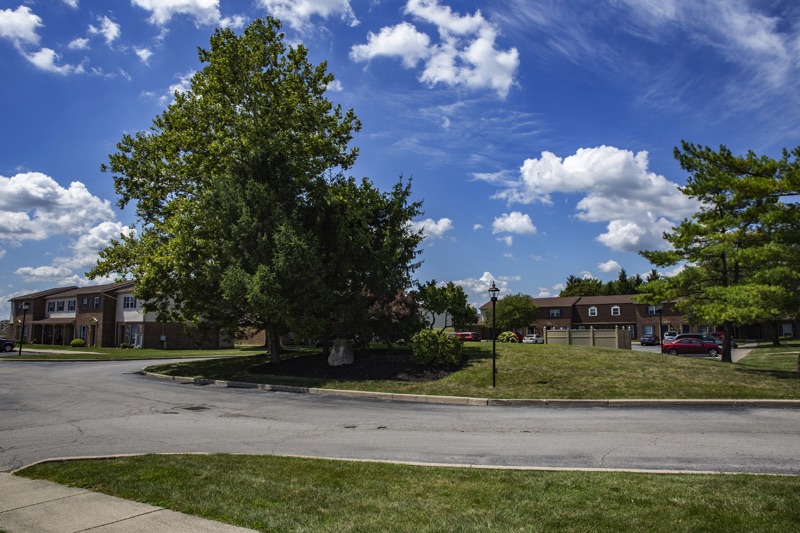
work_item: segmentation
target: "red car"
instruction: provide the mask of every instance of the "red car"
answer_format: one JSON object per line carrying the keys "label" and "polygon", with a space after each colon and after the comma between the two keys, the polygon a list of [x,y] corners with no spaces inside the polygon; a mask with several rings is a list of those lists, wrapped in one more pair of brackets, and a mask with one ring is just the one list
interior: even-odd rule
{"label": "red car", "polygon": [[662,346],[662,353],[666,353],[671,355],[686,354],[706,354],[713,357],[717,356],[720,352],[720,347],[717,343],[708,342],[694,338],[682,338],[671,342],[665,342]]}

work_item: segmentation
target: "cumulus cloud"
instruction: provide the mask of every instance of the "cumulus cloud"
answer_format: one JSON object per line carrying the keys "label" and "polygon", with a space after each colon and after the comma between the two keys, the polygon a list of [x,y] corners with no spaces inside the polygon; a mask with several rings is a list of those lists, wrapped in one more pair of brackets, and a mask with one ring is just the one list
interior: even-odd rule
{"label": "cumulus cloud", "polygon": [[87,49],[89,44],[89,38],[77,38],[68,43],[67,47],[72,50],[80,50]]}
{"label": "cumulus cloud", "polygon": [[530,215],[515,211],[511,213],[504,213],[493,221],[492,228],[493,234],[504,232],[519,234],[535,234],[538,230],[533,224]]}
{"label": "cumulus cloud", "polygon": [[63,0],[65,4],[74,9],[78,8],[78,0]]}
{"label": "cumulus cloud", "polygon": [[114,41],[121,35],[121,26],[106,16],[98,16],[99,26],[90,25],[87,32],[92,35],[101,35],[105,40],[107,45],[111,46]]}
{"label": "cumulus cloud", "polygon": [[176,93],[182,93],[188,91],[191,87],[191,79],[197,71],[191,70],[182,74],[176,74],[178,81],[170,86],[167,91],[167,93],[159,97],[159,103],[164,106],[172,102]]}
{"label": "cumulus cloud", "polygon": [[448,218],[442,218],[437,221],[429,218],[424,220],[411,222],[409,225],[413,232],[422,231],[424,238],[429,239],[442,238],[446,232],[452,230],[454,226],[452,220]]}
{"label": "cumulus cloud", "polygon": [[518,180],[506,180],[504,189],[492,196],[510,203],[530,204],[535,202],[553,204],[552,195],[556,193],[582,195],[576,206],[576,217],[584,222],[607,222],[607,231],[597,237],[598,241],[615,250],[635,252],[644,249],[665,249],[666,244],[661,235],[673,227],[674,222],[690,216],[698,210],[698,203],[682,194],[675,183],[649,170],[648,152],[642,151],[637,153],[608,146],[581,148],[573,155],[563,159],[550,152],[543,152],[539,158],[527,159],[522,165]]}
{"label": "cumulus cloud", "polygon": [[613,272],[617,272],[621,270],[621,265],[614,260],[611,260],[598,264],[598,269],[603,272],[608,273]]}
{"label": "cumulus cloud", "polygon": [[307,30],[313,17],[317,16],[323,18],[338,15],[342,21],[351,26],[357,26],[359,22],[353,11],[349,0],[259,0],[258,4],[274,16],[298,30]]}
{"label": "cumulus cloud", "polygon": [[[164,26],[169,23],[174,16],[185,15],[193,18],[196,26],[212,26],[219,25],[223,21],[219,7],[219,0],[131,0],[134,5],[150,12],[149,22],[158,26]],[[226,19],[229,24],[234,21],[238,23],[243,22],[243,18]]]}
{"label": "cumulus cloud", "polygon": [[153,53],[150,49],[146,48],[135,48],[134,51],[137,56],[143,63],[148,64],[150,57],[152,57]]}
{"label": "cumulus cloud", "polygon": [[108,200],[102,200],[92,195],[81,182],[72,182],[68,188],[61,187],[53,178],[39,172],[28,172],[8,177],[0,176],[0,240],[16,244],[26,240],[42,240],[55,235],[80,235],[86,233],[99,221],[114,219],[114,213]]}
{"label": "cumulus cloud", "polygon": [[513,236],[508,235],[510,236],[499,237],[498,236],[497,241],[504,243],[506,246],[511,247],[513,244]]}
{"label": "cumulus cloud", "polygon": [[499,296],[505,295],[512,292],[509,286],[511,282],[520,280],[519,276],[508,277],[504,276],[495,277],[492,273],[487,271],[482,274],[479,278],[470,278],[454,281],[455,284],[461,286],[468,294],[473,306],[478,308],[489,300],[489,295],[488,290],[494,281],[496,287],[500,289]]}
{"label": "cumulus cloud", "polygon": [[38,51],[31,53],[24,53],[23,56],[32,64],[39,69],[44,71],[63,75],[84,73],[84,69],[83,65],[72,65],[68,64],[60,65],[57,64],[61,57],[53,50],[49,48],[43,48]]}
{"label": "cumulus cloud", "polygon": [[433,25],[436,29],[437,40],[407,21],[393,26],[382,28],[378,34],[370,32],[367,37],[367,43],[352,46],[350,54],[351,59],[358,62],[382,57],[399,58],[405,68],[416,68],[419,63],[424,63],[418,80],[430,86],[443,85],[450,87],[463,87],[471,89],[492,89],[502,98],[506,97],[512,85],[519,65],[518,49],[500,50],[496,46],[497,30],[478,10],[474,14],[462,15],[453,12],[449,6],[440,5],[438,0],[408,0],[404,12],[421,24]]}
{"label": "cumulus cloud", "polygon": [[17,46],[23,44],[34,45],[39,43],[39,37],[37,31],[42,25],[41,18],[33,13],[29,7],[25,6],[19,6],[16,10],[6,9],[0,11],[0,37],[11,40]]}

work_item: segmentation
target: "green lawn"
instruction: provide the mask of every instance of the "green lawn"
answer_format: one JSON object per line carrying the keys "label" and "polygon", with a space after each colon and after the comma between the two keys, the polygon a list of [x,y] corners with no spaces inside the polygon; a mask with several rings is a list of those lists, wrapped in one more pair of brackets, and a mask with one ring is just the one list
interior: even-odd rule
{"label": "green lawn", "polygon": [[263,456],[198,455],[150,456],[42,464],[24,470],[18,475],[55,481],[262,531],[366,532],[489,531],[547,531],[602,532],[637,531],[674,533],[688,531],[725,532],[735,531],[784,532],[800,530],[800,508],[797,495],[800,491],[800,477],[749,475],[664,475],[620,473],[489,470],[415,466]]}
{"label": "green lawn", "polygon": [[[468,362],[463,369],[437,381],[418,383],[398,381],[357,381],[287,377],[252,372],[252,368],[265,362],[265,357],[243,357],[212,361],[195,361],[150,367],[151,371],[177,376],[325,388],[417,394],[488,398],[531,399],[800,399],[800,373],[793,372],[797,355],[782,355],[776,352],[800,349],[798,344],[778,348],[760,347],[752,351],[750,356],[735,364],[728,364],[707,358],[681,357],[638,351],[568,346],[497,343],[497,388],[491,388],[491,342],[464,344]],[[297,358],[308,355],[310,350],[288,355]]]}
{"label": "green lawn", "polygon": [[[10,360],[105,360],[160,359],[210,357],[252,355],[264,353],[264,347],[240,347],[229,349],[199,350],[176,350],[142,349],[102,348],[87,347],[75,348],[61,346],[31,345],[25,344],[23,348],[23,354],[21,358],[11,354],[3,354]],[[27,350],[34,350],[38,349],[46,350],[53,353],[28,353]]]}

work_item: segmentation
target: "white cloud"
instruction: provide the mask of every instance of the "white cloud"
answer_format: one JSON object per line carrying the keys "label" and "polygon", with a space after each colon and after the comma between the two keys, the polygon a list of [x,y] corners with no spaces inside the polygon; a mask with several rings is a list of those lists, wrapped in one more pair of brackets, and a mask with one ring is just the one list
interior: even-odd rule
{"label": "white cloud", "polygon": [[135,48],[134,51],[137,56],[143,63],[148,64],[150,57],[152,57],[153,53],[150,49],[146,48]]}
{"label": "white cloud", "polygon": [[334,80],[328,84],[326,88],[328,91],[335,92],[340,92],[344,90],[344,87],[340,80]]}
{"label": "white cloud", "polygon": [[38,51],[28,54],[23,54],[26,59],[40,70],[63,75],[74,74],[80,74],[84,72],[83,65],[58,65],[56,64],[60,57],[55,51],[49,48],[43,48]]}
{"label": "white cloud", "polygon": [[576,218],[588,222],[606,222],[607,232],[597,237],[598,241],[615,250],[635,252],[644,249],[664,249],[666,245],[662,238],[663,233],[671,229],[673,220],[680,220],[696,212],[700,204],[679,191],[678,185],[650,171],[647,151],[638,153],[607,146],[594,148],[580,149],[573,155],[563,159],[550,152],[542,152],[539,159],[527,159],[520,168],[520,178],[516,182],[506,181],[506,188],[492,196],[508,202],[526,204],[537,202],[552,204],[552,195],[556,193],[582,195],[576,206]]}
{"label": "white cloud", "polygon": [[461,286],[470,297],[469,300],[476,303],[472,304],[477,308],[487,302],[490,298],[488,291],[494,281],[496,287],[501,291],[497,294],[501,297],[511,292],[509,286],[510,282],[521,280],[519,276],[510,277],[506,276],[495,277],[492,273],[487,271],[479,278],[470,278],[454,281],[455,284]]}
{"label": "white cloud", "polygon": [[477,223],[473,225],[473,231],[477,231],[481,229],[483,229],[483,225],[478,223]]}
{"label": "white cloud", "polygon": [[221,27],[233,29],[238,29],[243,28],[247,21],[247,17],[240,15],[235,15],[231,17],[224,17],[220,19],[219,24]]}
{"label": "white cloud", "polygon": [[498,237],[496,240],[505,244],[506,246],[511,247],[513,244],[513,236],[508,235],[510,236]]}
{"label": "white cloud", "polygon": [[505,232],[520,234],[535,234],[537,230],[528,214],[524,214],[516,211],[511,213],[505,213],[494,220],[492,226],[494,234]]}
{"label": "white cloud", "polygon": [[90,25],[87,32],[92,35],[102,35],[106,42],[106,44],[110,46],[121,34],[121,26],[106,16],[98,16],[99,26]]}
{"label": "white cloud", "polygon": [[611,260],[598,264],[598,269],[603,272],[609,273],[612,272],[617,272],[621,270],[621,265],[614,260]]}
{"label": "white cloud", "polygon": [[353,61],[368,61],[376,57],[395,57],[401,59],[403,64],[407,68],[414,68],[420,60],[425,60],[432,55],[430,48],[430,38],[425,34],[417,31],[415,27],[406,21],[396,26],[382,28],[379,34],[369,32],[367,38],[367,44],[355,45],[351,48],[350,56]]}
{"label": "white cloud", "polygon": [[68,43],[68,48],[74,50],[80,50],[87,49],[89,44],[89,38],[77,38]]}
{"label": "white cloud", "polygon": [[454,226],[451,219],[447,218],[442,218],[437,221],[431,219],[427,219],[420,221],[414,221],[409,224],[413,232],[422,231],[424,238],[442,238],[446,232],[452,230]]}
{"label": "white cloud", "polygon": [[350,5],[349,0],[259,0],[258,4],[275,17],[283,21],[298,30],[308,30],[312,17],[317,16],[325,18],[338,14],[343,21],[352,27],[360,24]]}
{"label": "white cloud", "polygon": [[74,9],[78,8],[78,0],[63,0],[65,4]]}
{"label": "white cloud", "polygon": [[175,15],[187,15],[194,19],[196,26],[211,26],[219,24],[222,18],[219,8],[219,0],[132,0],[133,5],[150,12],[149,22],[159,26],[165,26]]}
{"label": "white cloud", "polygon": [[409,22],[402,22],[394,26],[382,28],[379,34],[369,32],[366,44],[353,45],[350,56],[354,61],[368,61],[378,57],[400,58],[405,68],[415,68],[420,61],[424,62],[423,72],[418,76],[420,81],[431,86],[441,84],[451,87],[465,87],[471,89],[492,88],[501,98],[505,98],[514,82],[514,77],[519,66],[519,54],[515,47],[505,51],[496,49],[497,29],[477,11],[472,15],[461,15],[454,13],[450,7],[440,5],[438,0],[409,0],[404,11],[422,24],[431,24],[437,28],[438,42]]}
{"label": "white cloud", "polygon": [[17,47],[23,43],[31,45],[36,45],[39,41],[37,30],[42,24],[41,18],[34,14],[28,6],[19,6],[16,10],[6,9],[0,11],[0,37],[11,40]]}
{"label": "white cloud", "polygon": [[16,244],[26,240],[43,240],[55,235],[81,235],[86,233],[98,222],[114,219],[114,213],[108,200],[102,200],[92,195],[81,182],[72,182],[68,188],[63,188],[52,178],[41,173],[31,172],[8,177],[0,176],[0,240]]}

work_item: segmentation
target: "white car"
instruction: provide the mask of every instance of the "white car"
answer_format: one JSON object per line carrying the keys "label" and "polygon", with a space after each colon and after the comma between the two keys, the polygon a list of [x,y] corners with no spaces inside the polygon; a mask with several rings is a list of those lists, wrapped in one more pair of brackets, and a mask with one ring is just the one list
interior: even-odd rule
{"label": "white car", "polygon": [[538,335],[534,334],[531,334],[524,336],[522,340],[523,343],[544,344],[544,339]]}

